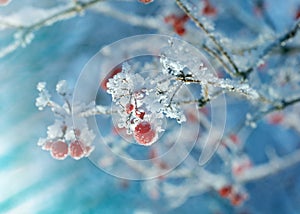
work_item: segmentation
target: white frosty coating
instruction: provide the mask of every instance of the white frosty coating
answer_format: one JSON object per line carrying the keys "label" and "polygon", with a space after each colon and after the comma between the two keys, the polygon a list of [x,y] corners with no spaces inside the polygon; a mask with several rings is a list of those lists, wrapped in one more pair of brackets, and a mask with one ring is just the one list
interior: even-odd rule
{"label": "white frosty coating", "polygon": [[[68,98],[70,94],[65,79],[57,83],[56,89],[57,93],[64,98],[64,102],[61,106],[50,99],[50,95],[46,88],[46,83],[42,82],[37,84],[37,89],[40,93],[38,98],[36,100],[36,105],[41,111],[45,106],[49,105],[56,119],[54,123],[47,128],[47,138],[40,138],[37,144],[42,147],[46,142],[50,141],[55,141],[60,140],[69,144],[70,143],[76,140],[80,140],[81,145],[84,146],[84,156],[88,156],[94,147],[92,146],[95,136],[93,130],[89,129],[88,124],[86,118],[82,117],[81,113],[90,113],[90,109],[94,109],[98,110],[97,113],[102,110],[101,106],[95,106],[95,103],[93,102],[87,105],[83,104],[75,105],[74,109],[72,110]],[[72,111],[74,113],[72,116]],[[75,159],[79,157],[74,157]],[[76,124],[76,127],[73,125]]]}
{"label": "white frosty coating", "polygon": [[58,93],[58,94],[62,95],[66,95],[68,92],[68,86],[66,80],[62,80],[58,82],[56,86],[56,90]]}
{"label": "white frosty coating", "polygon": [[43,108],[47,106],[50,100],[51,96],[48,91],[45,87],[46,87],[46,83],[45,82],[41,82],[37,84],[37,90],[40,92],[38,97],[36,98],[36,102],[35,104],[38,108],[39,110],[43,110]]}
{"label": "white frosty coating", "polygon": [[50,126],[48,126],[48,129],[47,134],[49,138],[53,139],[57,138],[61,138],[63,135],[62,128],[63,124],[62,121],[58,120],[55,120],[54,124]]}
{"label": "white frosty coating", "polygon": [[37,90],[41,92],[41,91],[45,89],[46,85],[46,82],[39,82],[37,85]]}

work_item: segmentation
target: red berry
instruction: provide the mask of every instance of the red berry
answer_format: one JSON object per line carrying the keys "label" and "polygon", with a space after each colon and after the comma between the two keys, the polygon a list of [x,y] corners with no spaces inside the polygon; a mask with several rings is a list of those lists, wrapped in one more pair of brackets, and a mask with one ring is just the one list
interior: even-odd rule
{"label": "red berry", "polygon": [[68,144],[64,143],[66,142],[60,141],[56,141],[58,142],[54,142],[51,147],[51,151],[50,152],[53,158],[60,160],[62,160],[66,158],[68,154]]}
{"label": "red berry", "polygon": [[77,140],[73,142],[70,145],[70,156],[76,160],[78,160],[82,158],[83,156],[84,158],[84,151],[83,146],[82,146],[80,141]]}
{"label": "red berry", "polygon": [[221,197],[228,197],[232,192],[232,186],[228,185],[224,186],[218,191],[218,192]]}
{"label": "red berry", "polygon": [[181,27],[178,27],[174,28],[174,30],[178,35],[183,36],[186,32],[185,28],[180,26]]}
{"label": "red berry", "polygon": [[139,0],[141,3],[148,4],[154,1],[155,0]]}
{"label": "red berry", "polygon": [[300,8],[296,11],[295,18],[296,20],[300,18]]}
{"label": "red berry", "polygon": [[0,6],[5,6],[9,4],[11,0],[0,0]]}
{"label": "red berry", "polygon": [[272,114],[269,120],[269,123],[274,124],[278,124],[282,122],[284,118],[284,115],[281,113],[276,113]]}
{"label": "red berry", "polygon": [[240,141],[238,136],[234,134],[231,134],[229,137],[234,144],[240,144]]}
{"label": "red berry", "polygon": [[205,0],[204,3],[204,8],[202,10],[202,14],[209,16],[215,16],[217,12],[216,8],[211,5],[209,1],[210,0]]}
{"label": "red berry", "polygon": [[173,24],[175,22],[176,18],[177,17],[173,14],[166,16],[164,19],[165,22],[168,23],[172,23]]}
{"label": "red berry", "polygon": [[241,204],[245,199],[246,198],[242,195],[238,193],[237,193],[233,195],[230,200],[232,205],[237,206],[241,205]]}
{"label": "red berry", "polygon": [[144,118],[145,112],[143,111],[136,111],[135,113],[137,117],[138,117],[143,120]]}
{"label": "red berry", "polygon": [[49,141],[47,141],[42,147],[42,149],[47,151],[51,150],[51,149],[53,142]]}
{"label": "red berry", "polygon": [[135,128],[134,132],[134,136],[136,140],[139,144],[145,145],[149,145],[152,144],[154,139],[156,135],[155,131],[152,128],[149,122],[143,121],[144,122],[140,122]]}
{"label": "red berry", "polygon": [[151,126],[150,123],[149,123],[145,121],[144,121],[140,123],[135,127],[135,132],[137,133],[144,134],[150,131],[151,130]]}
{"label": "red berry", "polygon": [[101,83],[100,85],[103,90],[107,90],[107,84],[109,80],[110,79],[114,77],[114,76],[122,71],[122,67],[120,66],[118,66],[116,67],[107,74],[107,75]]}
{"label": "red berry", "polygon": [[127,114],[129,114],[133,111],[134,107],[134,105],[129,103],[127,105],[126,103],[125,110]]}

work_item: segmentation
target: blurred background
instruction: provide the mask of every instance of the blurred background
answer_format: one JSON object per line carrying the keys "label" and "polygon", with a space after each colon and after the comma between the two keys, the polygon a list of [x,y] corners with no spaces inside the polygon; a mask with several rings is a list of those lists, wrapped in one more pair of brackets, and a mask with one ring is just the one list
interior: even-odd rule
{"label": "blurred background", "polygon": [[[95,166],[87,159],[76,161],[70,158],[63,161],[54,160],[49,153],[41,150],[36,144],[40,137],[46,137],[46,127],[54,122],[50,110],[39,112],[35,106],[35,99],[38,95],[36,84],[41,81],[47,82],[50,92],[54,93],[55,85],[58,80],[65,79],[73,86],[85,64],[105,45],[126,37],[139,34],[156,33],[153,29],[138,27],[91,10],[87,10],[83,15],[64,20],[40,29],[34,33],[34,39],[30,44],[20,48],[0,59],[0,107],[1,111],[0,128],[0,213],[132,213],[137,214],[160,213],[244,213],[300,213],[300,165],[298,164],[272,176],[247,184],[246,188],[251,196],[242,207],[233,207],[213,192],[189,198],[182,206],[169,210],[164,199],[152,200],[142,191],[141,182],[121,180],[106,174]],[[247,141],[246,148],[256,163],[263,162],[267,159],[263,151],[266,145],[273,145],[285,154],[299,147],[299,136],[281,128],[260,125],[260,130],[252,132]],[[26,6],[48,9],[67,2],[63,0],[49,1],[13,0],[8,6],[0,8],[0,16],[4,17],[16,13]],[[112,5],[123,11],[144,16],[150,16],[157,13],[160,1],[147,5],[136,2],[116,2]],[[0,42],[1,48],[12,41],[14,31],[10,29],[0,30]],[[275,15],[283,19],[279,11],[284,6],[282,2],[270,2]],[[24,18],[31,19],[32,14],[28,13]],[[278,29],[284,25],[278,22]]]}

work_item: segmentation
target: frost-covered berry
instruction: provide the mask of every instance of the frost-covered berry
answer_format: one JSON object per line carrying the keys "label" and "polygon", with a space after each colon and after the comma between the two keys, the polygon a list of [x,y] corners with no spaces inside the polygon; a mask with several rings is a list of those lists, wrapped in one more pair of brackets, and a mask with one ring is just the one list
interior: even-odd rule
{"label": "frost-covered berry", "polygon": [[127,105],[126,103],[125,110],[127,114],[129,114],[133,111],[134,107],[134,105],[129,103]]}
{"label": "frost-covered berry", "polygon": [[151,145],[155,140],[156,134],[155,130],[153,130],[151,125],[150,123],[146,121],[142,121],[136,126],[134,132],[134,136],[137,142],[142,145]]}
{"label": "frost-covered berry", "polygon": [[53,144],[52,144],[50,152],[53,158],[60,160],[61,160],[65,159],[68,155],[68,144],[62,141],[55,141],[57,142],[53,142]]}
{"label": "frost-covered berry", "polygon": [[42,147],[43,150],[50,151],[53,143],[52,141],[49,141],[45,142],[45,143]]}
{"label": "frost-covered berry", "polygon": [[143,120],[145,115],[145,112],[141,110],[137,110],[135,113],[137,117]]}
{"label": "frost-covered berry", "polygon": [[76,160],[78,160],[84,157],[84,152],[85,154],[84,150],[83,146],[82,146],[80,141],[76,140],[77,141],[71,142],[70,147],[70,156]]}

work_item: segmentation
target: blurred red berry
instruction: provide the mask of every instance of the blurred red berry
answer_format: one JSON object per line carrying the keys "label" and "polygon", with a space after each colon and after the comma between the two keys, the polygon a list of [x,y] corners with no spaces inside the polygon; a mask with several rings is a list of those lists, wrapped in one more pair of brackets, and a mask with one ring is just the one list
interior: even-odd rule
{"label": "blurred red berry", "polygon": [[189,19],[188,15],[184,14],[184,15],[177,16],[173,14],[166,16],[164,20],[167,23],[171,24],[173,26],[174,32],[181,36],[185,34],[186,33],[185,24],[188,20]]}
{"label": "blurred red berry", "polygon": [[280,124],[283,120],[284,119],[284,115],[281,113],[275,113],[271,115],[269,119],[269,123],[272,124],[277,125],[275,124]]}
{"label": "blurred red berry", "polygon": [[146,4],[148,4],[154,1],[155,0],[139,0],[139,2]]}
{"label": "blurred red berry", "polygon": [[204,6],[202,10],[202,14],[208,16],[215,16],[217,12],[216,8],[210,4],[212,3],[209,2],[209,0],[204,0]]}
{"label": "blurred red berry", "polygon": [[224,186],[218,191],[218,192],[221,197],[228,197],[232,192],[232,186],[228,185]]}
{"label": "blurred red berry", "polygon": [[0,6],[4,6],[8,5],[11,1],[12,0],[0,0]]}
{"label": "blurred red berry", "polygon": [[245,196],[242,195],[238,193],[234,194],[233,194],[230,200],[232,205],[234,206],[238,206],[242,204],[245,199]]}

